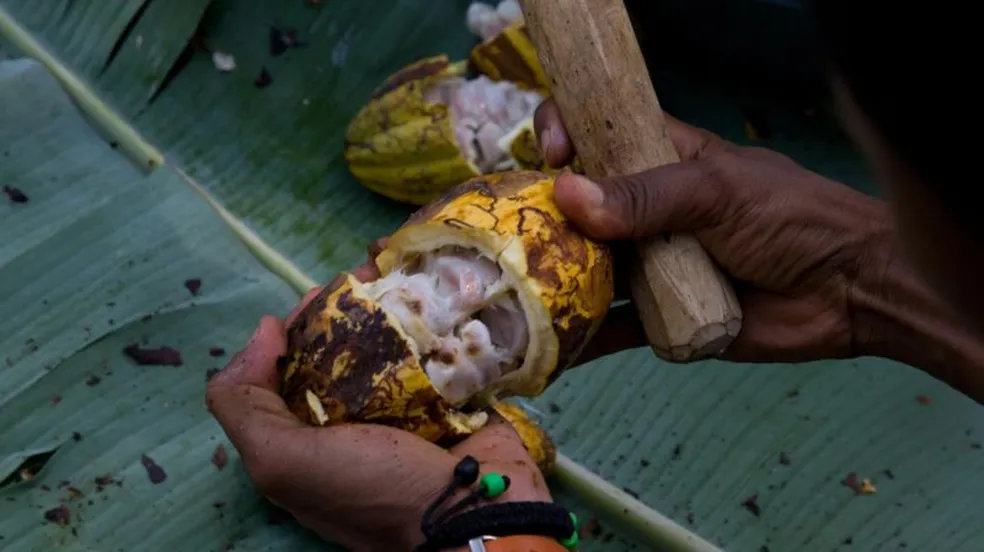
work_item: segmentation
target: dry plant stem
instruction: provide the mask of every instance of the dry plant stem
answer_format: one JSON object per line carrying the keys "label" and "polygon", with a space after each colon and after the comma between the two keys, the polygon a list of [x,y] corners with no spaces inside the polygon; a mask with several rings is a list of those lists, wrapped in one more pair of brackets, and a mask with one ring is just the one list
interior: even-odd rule
{"label": "dry plant stem", "polygon": [[[551,90],[587,175],[594,178],[639,172],[653,167],[680,161],[667,132],[662,112],[622,0],[522,0],[525,23],[551,85]],[[633,296],[650,342],[657,355],[678,362],[689,362],[717,354],[734,340],[741,328],[742,313],[730,284],[691,233],[676,233],[640,240],[638,274],[631,281]]]}

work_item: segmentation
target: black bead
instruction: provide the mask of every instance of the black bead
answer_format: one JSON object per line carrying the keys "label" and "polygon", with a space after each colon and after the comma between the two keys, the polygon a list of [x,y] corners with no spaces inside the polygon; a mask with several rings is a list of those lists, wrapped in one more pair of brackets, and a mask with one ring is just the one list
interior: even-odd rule
{"label": "black bead", "polygon": [[460,485],[472,485],[478,478],[480,469],[478,461],[473,457],[469,455],[462,459],[456,466],[454,472],[454,479]]}

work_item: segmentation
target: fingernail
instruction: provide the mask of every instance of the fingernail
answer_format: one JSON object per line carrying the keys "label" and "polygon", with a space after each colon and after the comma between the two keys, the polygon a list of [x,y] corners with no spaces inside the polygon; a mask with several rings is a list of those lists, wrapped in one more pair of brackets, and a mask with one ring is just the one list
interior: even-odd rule
{"label": "fingernail", "polygon": [[604,202],[604,194],[602,190],[596,183],[589,179],[576,174],[571,174],[570,178],[576,186],[578,193],[586,207],[596,209],[601,207]]}
{"label": "fingernail", "polygon": [[551,127],[546,127],[541,133],[538,139],[541,149],[545,156],[549,158],[549,154],[554,142],[554,133]]}

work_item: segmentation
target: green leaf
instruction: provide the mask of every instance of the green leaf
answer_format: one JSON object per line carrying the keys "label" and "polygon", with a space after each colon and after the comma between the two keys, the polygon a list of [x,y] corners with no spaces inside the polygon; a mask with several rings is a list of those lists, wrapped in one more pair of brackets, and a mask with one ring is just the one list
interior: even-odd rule
{"label": "green leaf", "polygon": [[[0,544],[15,550],[218,550],[233,541],[236,550],[314,550],[322,545],[291,523],[267,525],[268,508],[254,493],[237,461],[218,472],[209,457],[223,438],[201,403],[206,371],[224,363],[206,354],[212,344],[236,350],[262,313],[285,313],[304,288],[360,261],[368,241],[391,231],[410,210],[372,195],[350,180],[340,154],[343,127],[382,78],[419,56],[448,52],[460,60],[472,43],[463,26],[464,1],[447,6],[416,0],[377,2],[307,2],[116,0],[0,0],[0,32],[13,50],[39,59],[71,94],[98,132],[84,123],[48,74],[25,62],[4,62],[0,82],[0,156],[0,181],[14,183],[31,197],[27,204],[0,203],[0,420],[0,479],[18,480],[17,467],[55,451],[35,479],[0,489]],[[640,349],[589,364],[565,376],[533,405],[564,451],[557,495],[583,517],[600,516],[599,537],[584,540],[583,551],[632,549],[618,522],[641,530],[647,541],[675,549],[709,550],[691,530],[729,550],[843,549],[848,538],[858,549],[978,550],[983,523],[973,504],[984,488],[979,406],[914,369],[870,359],[791,366],[748,366],[709,362],[688,366],[667,366]],[[788,118],[776,118],[777,147],[811,167],[870,191],[872,184],[850,146],[835,132]],[[733,100],[658,73],[660,101],[676,115],[739,141],[743,120]],[[136,367],[120,350],[146,338],[148,346],[170,345],[182,349],[181,367]],[[44,513],[68,495],[63,479],[85,494],[71,502],[72,527],[42,524]],[[208,54],[183,47],[198,28],[208,46],[236,56],[234,72],[217,72]],[[305,46],[271,57],[267,35],[272,24],[296,29]],[[623,515],[623,503],[572,459],[669,516],[635,508]],[[878,493],[859,497],[839,483],[851,471],[876,482]],[[168,479],[154,486],[140,460],[144,453],[164,468]],[[192,297],[181,283],[192,276],[203,280],[201,295]],[[99,491],[93,478],[107,474],[123,481]],[[274,78],[266,89],[253,84],[262,67]],[[756,493],[760,517],[741,506]],[[924,394],[934,399],[928,406],[915,401]],[[165,164],[147,175],[140,168]]]}

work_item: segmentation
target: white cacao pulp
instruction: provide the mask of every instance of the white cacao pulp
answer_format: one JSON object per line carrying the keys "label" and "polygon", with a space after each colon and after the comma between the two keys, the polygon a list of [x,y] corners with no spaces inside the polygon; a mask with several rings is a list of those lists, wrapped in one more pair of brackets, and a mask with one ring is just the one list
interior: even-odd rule
{"label": "white cacao pulp", "polygon": [[483,75],[472,80],[456,77],[447,79],[432,87],[425,94],[425,100],[434,103],[442,103],[448,106],[458,144],[466,158],[473,163],[484,173],[515,169],[515,163],[502,144],[503,139],[514,131],[520,124],[534,115],[536,109],[544,98],[537,92],[524,90],[507,81],[494,81]]}
{"label": "white cacao pulp", "polygon": [[527,320],[513,289],[506,283],[499,265],[475,251],[456,247],[445,247],[419,257],[412,263],[364,286],[369,295],[398,320],[406,333],[416,344],[424,368],[433,384],[446,400],[457,406],[465,403],[492,383],[521,366],[529,341]]}

